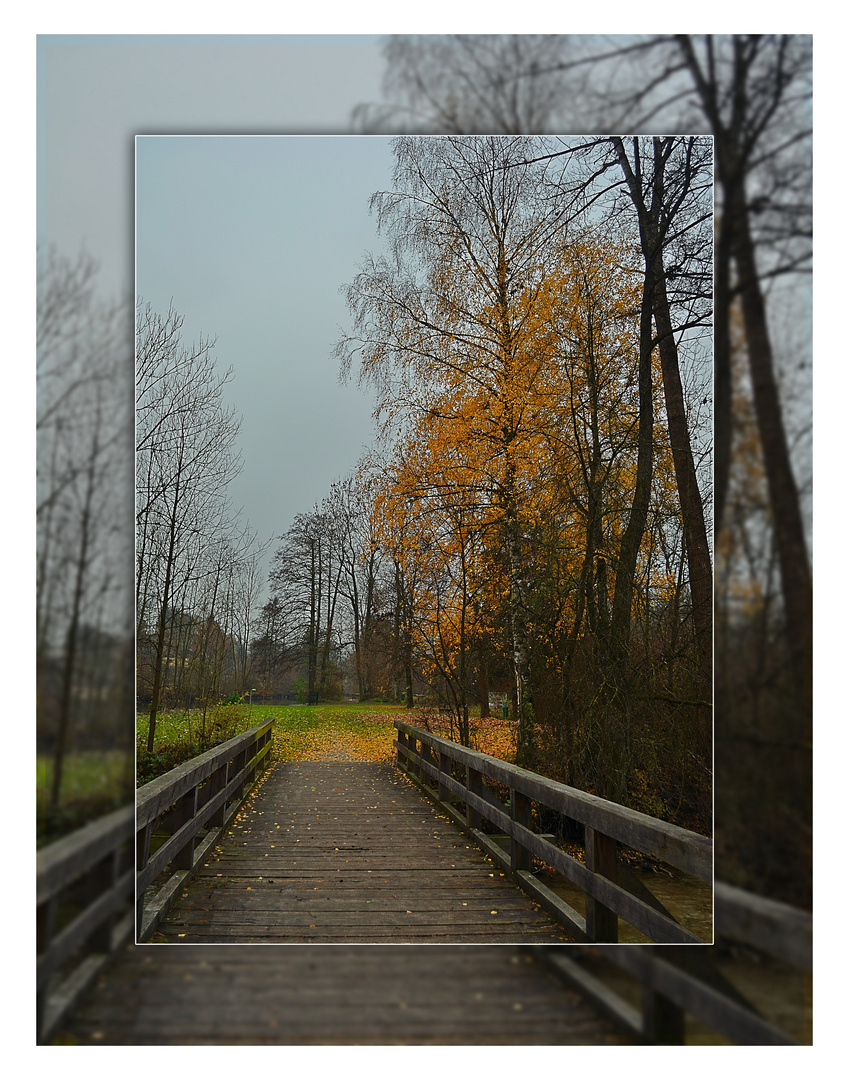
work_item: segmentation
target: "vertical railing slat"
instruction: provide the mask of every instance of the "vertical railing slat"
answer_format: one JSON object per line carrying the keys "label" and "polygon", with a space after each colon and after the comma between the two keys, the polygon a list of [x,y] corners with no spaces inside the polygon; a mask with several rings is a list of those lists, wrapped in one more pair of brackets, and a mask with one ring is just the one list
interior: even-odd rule
{"label": "vertical railing slat", "polygon": [[[616,867],[618,861],[615,840],[594,829],[585,826],[585,855],[587,867],[596,874],[600,875],[615,883],[617,882]],[[602,943],[618,943],[618,915],[592,896],[586,896],[586,924],[587,934],[590,941]]]}
{"label": "vertical railing slat", "polygon": [[[510,807],[511,817],[514,822],[530,829],[532,821],[531,810],[531,800],[524,794],[511,788],[510,793]],[[510,845],[511,859],[511,870],[515,872],[530,870],[532,866],[532,856],[525,846],[516,838],[512,836]]]}

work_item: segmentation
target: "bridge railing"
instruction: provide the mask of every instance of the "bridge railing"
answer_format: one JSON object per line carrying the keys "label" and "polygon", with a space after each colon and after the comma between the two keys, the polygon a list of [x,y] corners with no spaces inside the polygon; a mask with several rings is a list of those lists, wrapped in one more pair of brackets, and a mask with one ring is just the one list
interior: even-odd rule
{"label": "bridge railing", "polygon": [[[526,949],[547,964],[558,976],[592,1002],[632,1038],[647,1044],[680,1044],[686,1041],[686,1016],[691,1016],[735,1045],[794,1045],[798,1040],[768,1019],[716,965],[717,948],[695,949],[676,946],[579,946],[533,945]],[[716,881],[715,886],[715,938],[722,945],[742,945],[787,966],[782,978],[802,989],[812,968],[812,913]],[[594,969],[594,960],[612,965],[632,983],[641,1004],[639,1008]]]}
{"label": "bridge railing", "polygon": [[147,783],[136,792],[136,935],[139,942],[147,941],[170,907],[179,890],[202,862],[234,818],[259,774],[270,762],[272,721],[267,721]]}
{"label": "bridge railing", "polygon": [[134,808],[131,804],[91,823],[37,852],[37,1039],[48,1040],[112,955],[132,938],[134,921],[133,902],[134,879]]}
{"label": "bridge railing", "polygon": [[[704,940],[683,927],[618,856],[618,844],[654,858],[712,883],[712,841],[708,838],[557,782],[396,720],[397,765],[415,782],[500,865],[579,942],[617,943],[620,917],[656,944],[705,944]],[[584,826],[585,862],[576,859],[532,828],[533,803],[556,812]],[[585,915],[580,913],[534,876],[532,864],[536,857],[582,890],[585,896]],[[480,827],[487,821],[506,839],[507,849]],[[509,792],[508,805],[485,783],[488,779]]]}
{"label": "bridge railing", "polygon": [[37,852],[37,1039],[48,1041],[111,956],[136,935],[136,941],[147,941],[176,894],[235,816],[259,774],[270,761],[272,720],[206,752],[138,789],[136,802],[95,821]]}

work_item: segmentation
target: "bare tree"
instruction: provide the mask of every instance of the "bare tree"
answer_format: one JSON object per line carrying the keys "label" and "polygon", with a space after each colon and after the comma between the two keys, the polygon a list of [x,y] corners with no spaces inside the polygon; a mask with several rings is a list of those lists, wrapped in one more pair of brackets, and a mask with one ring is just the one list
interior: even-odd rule
{"label": "bare tree", "polygon": [[331,652],[335,642],[337,605],[343,568],[340,546],[331,519],[317,504],[311,514],[298,514],[274,556],[269,577],[272,601],[282,614],[289,639],[300,647],[301,659],[306,662],[308,704],[317,704],[325,689],[325,680]]}
{"label": "bare tree", "polygon": [[233,576],[231,634],[234,662],[235,692],[242,696],[248,693],[253,679],[250,642],[255,613],[258,608],[264,582],[260,575],[261,560],[271,541],[259,544],[256,537],[246,529],[243,534],[230,542],[235,554]]}
{"label": "bare tree", "polygon": [[352,647],[358,694],[361,700],[367,700],[375,695],[378,608],[380,597],[379,585],[383,566],[383,552],[375,534],[370,501],[370,481],[363,467],[357,477],[351,476],[332,484],[330,494],[321,504],[334,524],[343,573],[340,582],[341,595],[347,600],[347,639]]}
{"label": "bare tree", "polygon": [[251,643],[252,677],[256,677],[259,693],[265,697],[272,697],[281,691],[281,681],[291,661],[291,647],[287,636],[288,630],[282,603],[280,597],[272,596],[261,609],[254,623],[254,637]]}
{"label": "bare tree", "polygon": [[[75,740],[83,740],[96,728],[99,705],[108,711],[117,707],[110,692],[117,687],[102,676],[124,650],[130,630],[123,617],[122,590],[128,553],[118,525],[125,504],[121,497],[133,420],[124,405],[120,372],[127,367],[123,336],[127,314],[119,307],[95,302],[96,265],[85,254],[73,263],[51,252],[43,253],[39,262],[37,323],[38,433],[37,522],[37,649],[39,692],[39,735],[53,750],[50,802],[54,808],[59,805],[66,757]],[[93,665],[90,646],[99,640],[100,662]]]}
{"label": "bare tree", "polygon": [[137,430],[137,616],[140,632],[150,638],[152,659],[147,751],[153,750],[157,715],[161,707],[169,660],[168,646],[173,633],[173,618],[177,600],[203,571],[203,556],[207,541],[228,531],[231,514],[225,488],[241,468],[234,446],[240,423],[223,402],[222,393],[231,373],[217,371],[210,340],[188,348],[180,342],[181,317],[171,310],[163,317],[140,304],[138,325]]}
{"label": "bare tree", "polygon": [[[735,292],[740,295],[756,416],[767,479],[793,661],[802,711],[807,716],[812,708],[812,586],[804,523],[782,412],[763,288],[764,273],[776,276],[809,261],[810,210],[808,197],[793,204],[808,177],[805,157],[785,161],[788,149],[801,150],[810,137],[810,127],[800,123],[810,91],[810,45],[805,39],[739,34],[722,50],[708,38],[701,42],[684,35],[676,40],[715,140],[717,172],[722,193],[717,251],[717,290],[724,303],[717,330],[720,386],[717,416],[722,444],[717,496],[717,520],[721,522],[726,492],[731,438],[730,353],[731,349],[729,303]],[[758,268],[756,236],[770,249]],[[759,228],[754,221],[764,214],[766,226]],[[794,122],[789,131],[780,126],[790,118]],[[737,279],[731,276],[732,259]]]}
{"label": "bare tree", "polygon": [[[691,302],[709,300],[705,255],[710,253],[710,242],[705,240],[703,226],[712,218],[709,200],[712,192],[710,148],[704,141],[654,137],[650,154],[635,137],[627,150],[622,138],[614,137],[613,145],[637,214],[655,333],[662,369],[668,429],[671,442],[683,522],[697,646],[703,673],[704,701],[710,701],[711,679],[713,582],[709,543],[688,426],[676,339],[685,331],[674,321],[667,281],[681,275],[688,281],[685,329],[705,325],[711,316],[704,304],[694,310]],[[670,250],[679,255],[679,262],[672,264]]]}
{"label": "bare tree", "polygon": [[390,103],[361,105],[354,112],[354,126],[368,132],[402,131],[406,133],[496,134],[542,134],[550,129],[550,120],[559,110],[567,85],[566,77],[558,72],[564,43],[558,37],[531,35],[464,35],[394,36],[385,43],[386,74],[383,89]]}

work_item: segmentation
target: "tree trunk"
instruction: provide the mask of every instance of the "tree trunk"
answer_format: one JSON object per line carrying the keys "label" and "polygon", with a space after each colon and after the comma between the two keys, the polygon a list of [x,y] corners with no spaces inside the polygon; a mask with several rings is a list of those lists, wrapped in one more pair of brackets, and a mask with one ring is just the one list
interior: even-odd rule
{"label": "tree trunk", "polygon": [[517,742],[517,764],[533,770],[536,760],[536,737],[533,698],[529,668],[529,653],[524,609],[523,564],[519,521],[518,523],[514,504],[506,516],[507,538],[510,572],[510,609],[516,696]]}
{"label": "tree trunk", "polygon": [[631,711],[629,646],[637,561],[647,522],[653,467],[653,455],[652,300],[654,285],[652,264],[647,262],[643,291],[640,330],[638,451],[635,483],[629,519],[620,545],[609,631],[601,641],[602,676],[604,683],[600,696],[601,712],[599,719],[602,737],[598,765],[598,795],[620,802],[625,798],[629,768]]}
{"label": "tree trunk", "polygon": [[478,643],[478,694],[480,705],[480,719],[490,718],[489,699],[488,644],[486,634],[481,634]]}
{"label": "tree trunk", "polygon": [[654,431],[652,363],[652,321],[654,282],[653,267],[647,263],[643,289],[640,332],[639,383],[638,391],[639,409],[638,444],[636,476],[631,508],[627,525],[621,541],[615,580],[610,637],[614,647],[614,654],[624,661],[629,641],[636,564],[647,521],[653,468],[653,437]]}
{"label": "tree trunk", "polygon": [[812,712],[812,585],[808,554],[797,487],[790,460],[774,371],[774,363],[767,323],[765,307],[758,277],[753,243],[742,190],[734,213],[734,254],[738,272],[755,409],[767,480],[778,552],[789,641],[801,708],[809,732]]}
{"label": "tree trunk", "polygon": [[[176,535],[174,521],[172,517],[169,539],[169,549],[165,569],[165,577],[159,611],[154,657],[154,668],[149,715],[147,746],[147,752],[152,753],[154,745],[157,716],[159,710],[165,655],[165,643],[168,611],[171,597],[171,587],[175,557]],[[178,488],[178,494],[175,498],[175,507],[179,492]]]}
{"label": "tree trunk", "polygon": [[714,534],[717,539],[722,528],[730,474],[732,447],[732,384],[730,327],[731,285],[731,261],[728,201],[726,196],[721,210],[715,248],[714,267],[714,307],[713,322],[714,344]]}
{"label": "tree trunk", "polygon": [[709,700],[711,684],[713,576],[702,501],[697,481],[686,416],[676,343],[671,322],[664,277],[661,273],[656,280],[654,310],[663,378],[668,426],[682,517],[689,574],[697,652],[702,673],[702,690],[705,700]]}

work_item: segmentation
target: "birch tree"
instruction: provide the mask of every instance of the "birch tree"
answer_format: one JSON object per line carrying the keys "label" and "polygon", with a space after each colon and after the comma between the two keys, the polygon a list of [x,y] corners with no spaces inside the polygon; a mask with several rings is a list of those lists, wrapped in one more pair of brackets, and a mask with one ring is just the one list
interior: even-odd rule
{"label": "birch tree", "polygon": [[527,337],[533,298],[543,287],[547,257],[564,224],[564,208],[544,202],[540,171],[526,162],[534,155],[528,139],[449,138],[438,140],[406,138],[395,140],[395,188],[372,196],[379,226],[392,240],[394,261],[369,262],[346,291],[356,330],[336,349],[346,371],[357,357],[362,378],[376,385],[384,432],[425,411],[482,409],[474,436],[488,457],[493,484],[492,503],[503,530],[510,569],[510,614],[519,726],[519,758],[524,765],[533,762],[535,731],[526,613],[521,492],[518,479],[523,440],[530,423],[525,391],[535,377],[537,363]]}

